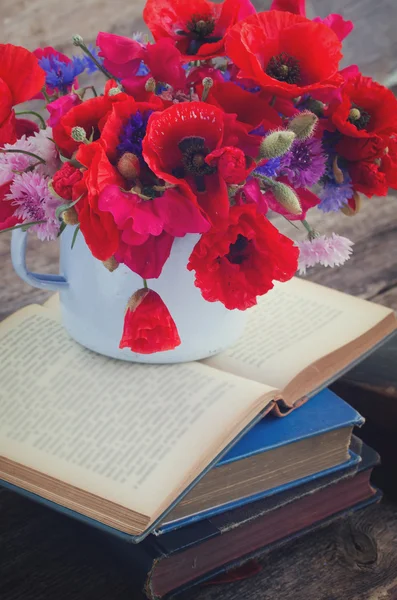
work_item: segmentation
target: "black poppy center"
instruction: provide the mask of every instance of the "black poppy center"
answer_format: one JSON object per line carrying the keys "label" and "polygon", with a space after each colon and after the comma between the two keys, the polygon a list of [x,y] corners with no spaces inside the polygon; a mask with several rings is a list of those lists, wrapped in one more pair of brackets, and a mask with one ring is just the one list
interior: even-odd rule
{"label": "black poppy center", "polygon": [[365,110],[354,103],[353,102],[347,120],[355,126],[359,130],[366,129],[371,119],[371,115]]}
{"label": "black poppy center", "polygon": [[186,54],[195,56],[203,44],[210,43],[214,43],[222,40],[221,36],[215,36],[213,35],[216,25],[215,19],[210,16],[205,16],[195,15],[187,22],[186,27],[187,31],[177,31],[179,35],[187,36],[189,39],[189,43]]}
{"label": "black poppy center", "polygon": [[229,253],[225,256],[230,263],[240,265],[248,259],[250,251],[250,244],[249,240],[245,237],[243,235],[239,234],[236,241],[229,246]]}
{"label": "black poppy center", "polygon": [[283,52],[283,53],[272,57],[267,64],[265,71],[267,75],[282,82],[285,82],[289,84],[295,84],[299,83],[301,76],[299,64],[298,60],[291,56]]}
{"label": "black poppy center", "polygon": [[206,147],[204,138],[198,137],[189,137],[182,140],[178,145],[179,148],[182,154],[182,166],[174,170],[174,175],[181,178],[188,174],[193,175],[198,191],[205,191],[205,176],[211,175],[215,173],[216,169],[206,163],[205,158],[211,151]]}

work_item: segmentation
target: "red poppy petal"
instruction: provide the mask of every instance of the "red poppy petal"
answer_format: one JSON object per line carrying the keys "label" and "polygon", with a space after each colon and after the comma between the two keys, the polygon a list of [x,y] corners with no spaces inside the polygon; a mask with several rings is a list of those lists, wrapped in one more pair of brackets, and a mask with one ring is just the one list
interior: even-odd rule
{"label": "red poppy petal", "polygon": [[229,202],[228,191],[226,183],[218,174],[206,177],[206,191],[197,194],[198,203],[211,223],[215,224],[228,217],[230,207]]}
{"label": "red poppy petal", "polygon": [[305,5],[307,0],[273,0],[271,5],[270,10],[284,11],[302,16],[306,16],[306,9]]}
{"label": "red poppy petal", "polygon": [[210,228],[210,224],[202,215],[197,205],[195,197],[191,194],[192,197],[188,197],[176,189],[168,189],[162,197],[156,198],[152,201],[155,211],[159,216],[163,224],[165,230],[171,235],[177,237],[181,237],[188,233],[204,233]]}
{"label": "red poppy petal", "polygon": [[16,128],[16,119],[15,114],[12,109],[10,112],[0,125],[0,147],[7,143],[11,144],[15,143],[17,139]]}
{"label": "red poppy petal", "polygon": [[38,60],[34,54],[24,48],[10,44],[0,44],[0,80],[5,81],[12,95],[14,105],[29,100],[39,92],[43,87],[45,83],[45,71],[38,65]]}
{"label": "red poppy petal", "polygon": [[125,264],[134,272],[146,279],[154,279],[159,277],[165,263],[169,257],[174,239],[175,238],[164,231],[160,236],[150,236],[144,244],[137,246],[131,246],[121,243],[115,255],[117,261]]}

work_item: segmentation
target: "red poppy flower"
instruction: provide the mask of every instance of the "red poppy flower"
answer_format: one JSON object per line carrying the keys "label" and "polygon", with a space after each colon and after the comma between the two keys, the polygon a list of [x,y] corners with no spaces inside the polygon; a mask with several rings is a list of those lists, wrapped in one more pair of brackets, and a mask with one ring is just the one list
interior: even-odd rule
{"label": "red poppy flower", "polygon": [[355,138],[342,135],[335,147],[335,150],[338,155],[350,162],[356,162],[364,160],[373,160],[382,156],[387,145],[387,140],[378,136],[371,137]]}
{"label": "red poppy flower", "polygon": [[133,271],[146,279],[158,278],[170,253],[174,237],[182,237],[188,233],[203,233],[209,229],[209,224],[202,216],[195,199],[188,187],[166,189],[160,196],[145,200],[132,190],[128,192],[123,191],[116,185],[105,187],[99,198],[99,210],[111,213],[120,233],[120,244],[115,255],[116,260],[125,264]]}
{"label": "red poppy flower", "polygon": [[181,341],[174,321],[169,311],[159,295],[159,294],[151,290],[143,288],[134,293],[129,301],[125,315],[123,332],[119,348],[128,348],[134,352],[142,354],[150,354],[158,352],[171,350],[180,345]]}
{"label": "red poppy flower", "polygon": [[352,180],[352,184],[355,191],[363,193],[370,198],[373,196],[386,196],[390,188],[397,189],[397,140],[390,138],[384,150],[382,156],[373,160],[363,160],[349,164],[347,169]]}
{"label": "red poppy flower", "polygon": [[60,97],[46,106],[48,113],[49,111],[50,116],[47,121],[48,125],[53,128],[58,124],[61,118],[73,108],[78,105],[79,105],[83,102],[77,94],[72,93]]}
{"label": "red poppy flower", "polygon": [[315,23],[301,16],[279,11],[270,11],[251,16],[235,25],[226,36],[226,53],[241,70],[241,76],[255,81],[260,87],[277,95],[292,98],[311,92],[317,89],[339,87],[344,79],[338,74],[338,68],[341,57],[341,43],[334,32],[323,23]]}
{"label": "red poppy flower", "polygon": [[74,127],[82,127],[86,131],[87,139],[94,134],[94,140],[98,139],[101,130],[114,103],[121,102],[127,98],[126,93],[121,93],[114,95],[109,95],[109,91],[117,85],[113,80],[106,84],[105,95],[90,99],[72,108],[65,114],[61,118],[53,129],[53,138],[63,156],[70,157],[78,149],[81,144],[72,139],[71,134]]}
{"label": "red poppy flower", "polygon": [[102,261],[112,258],[119,247],[120,235],[112,215],[108,212],[101,211],[98,206],[99,195],[107,185],[123,185],[125,181],[109,161],[103,148],[98,141],[87,145],[81,145],[76,156],[77,160],[86,167],[81,180],[73,185],[73,200],[79,199],[75,206],[78,215],[81,231],[94,257]]}
{"label": "red poppy flower", "polygon": [[249,0],[226,0],[222,3],[215,3],[208,0],[193,0],[189,2],[185,0],[147,0],[143,15],[145,21],[155,40],[167,37],[172,39],[186,60],[192,60],[192,55],[203,60],[212,58],[225,54],[224,37],[228,30],[240,20],[256,12],[254,7]]}
{"label": "red poppy flower", "polygon": [[147,133],[143,141],[143,155],[146,162],[154,173],[159,177],[177,186],[184,178],[197,195],[198,202],[211,223],[227,218],[229,210],[229,200],[224,170],[217,168],[218,153],[213,153],[222,149],[233,147],[241,154],[247,139],[252,138],[252,143],[257,146],[261,139],[257,136],[249,136],[246,127],[237,123],[235,115],[228,115],[218,108],[202,102],[174,104],[161,113],[153,113],[149,119]]}
{"label": "red poppy flower", "polygon": [[332,123],[340,133],[350,137],[361,138],[397,134],[397,101],[392,91],[375,82],[370,78],[360,74],[347,80],[342,89],[342,102],[330,105],[330,118]]}
{"label": "red poppy flower", "polygon": [[37,59],[33,54],[24,48],[8,44],[0,44],[0,147],[7,143],[13,144],[18,139],[16,118],[12,107],[18,104],[29,100],[37,94],[43,87],[45,82],[45,72],[39,67]]}
{"label": "red poppy flower", "polygon": [[259,213],[253,204],[241,206],[233,206],[230,210],[229,219],[218,228],[214,228],[202,236],[189,258],[188,269],[195,271],[195,283],[207,301],[220,301],[230,310],[235,309],[244,310],[256,304],[257,298],[272,289],[274,280],[286,281],[292,278],[297,269],[299,250],[290,239],[281,234],[265,217]]}
{"label": "red poppy flower", "polygon": [[[282,121],[277,111],[269,105],[269,99],[265,99],[257,95],[243,89],[234,83],[230,82],[215,82],[211,89],[206,102],[217,106],[227,113],[232,114],[236,114],[238,121],[249,125],[253,128],[257,127],[262,124],[265,130],[271,130],[282,126]],[[202,86],[199,86],[198,90],[199,96],[202,92]]]}

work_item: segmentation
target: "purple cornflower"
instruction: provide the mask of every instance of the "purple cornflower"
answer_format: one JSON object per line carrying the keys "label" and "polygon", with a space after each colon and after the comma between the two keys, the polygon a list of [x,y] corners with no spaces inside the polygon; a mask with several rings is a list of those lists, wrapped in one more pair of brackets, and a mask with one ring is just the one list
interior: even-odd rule
{"label": "purple cornflower", "polygon": [[59,231],[60,222],[56,217],[56,208],[63,202],[51,194],[48,187],[50,179],[49,177],[45,177],[36,172],[27,172],[16,175],[10,187],[10,193],[5,196],[7,200],[12,201],[13,205],[17,207],[14,214],[25,223],[37,221],[46,221],[31,227],[31,230],[36,233],[40,240],[46,240],[55,239]]}
{"label": "purple cornflower", "polygon": [[129,152],[134,154],[142,160],[142,141],[146,134],[147,124],[152,111],[147,111],[143,113],[139,110],[131,116],[124,127],[119,137],[119,145],[117,146],[117,150],[121,156],[124,152]]}
{"label": "purple cornflower", "polygon": [[307,269],[319,264],[325,267],[333,267],[342,265],[351,257],[353,242],[347,238],[332,233],[330,237],[323,236],[318,236],[311,240],[307,240],[297,243],[300,250],[299,261],[299,274],[305,274]]}
{"label": "purple cornflower", "polygon": [[304,140],[296,139],[293,144],[289,152],[281,157],[279,174],[287,177],[290,183],[297,188],[309,188],[318,182],[325,173],[326,165],[326,157],[324,154],[321,142],[318,139],[310,138]]}

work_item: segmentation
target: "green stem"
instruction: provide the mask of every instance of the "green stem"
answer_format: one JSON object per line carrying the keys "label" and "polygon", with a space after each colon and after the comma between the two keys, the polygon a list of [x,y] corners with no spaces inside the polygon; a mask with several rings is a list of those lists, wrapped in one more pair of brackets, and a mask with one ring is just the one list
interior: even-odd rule
{"label": "green stem", "polygon": [[44,220],[39,220],[41,221],[38,221],[27,223],[20,224],[1,230],[0,229],[0,233],[9,232],[18,229],[22,229],[26,231],[28,228],[38,224],[42,224],[47,222]]}
{"label": "green stem", "polygon": [[99,71],[100,71],[109,79],[116,79],[113,75],[108,72],[103,66],[90,51],[84,43],[85,42],[81,42],[79,43],[75,43],[76,46],[80,47],[83,52],[92,60],[97,67]]}
{"label": "green stem", "polygon": [[26,111],[21,111],[16,113],[17,116],[22,115],[32,115],[37,117],[40,122],[41,128],[41,129],[45,129],[46,128],[46,124],[42,116],[38,113],[34,111],[28,110]]}
{"label": "green stem", "polygon": [[41,91],[44,96],[45,99],[47,103],[50,103],[51,102],[51,98],[50,97],[47,93],[45,87],[43,87]]}
{"label": "green stem", "polygon": [[267,186],[272,187],[276,186],[277,184],[277,182],[276,182],[272,179],[271,178],[261,174],[253,172],[251,175],[256,178],[264,182]]}
{"label": "green stem", "polygon": [[305,228],[308,232],[309,234],[313,234],[314,232],[314,230],[306,220],[302,220],[302,223]]}
{"label": "green stem", "polygon": [[28,151],[17,149],[2,149],[1,148],[0,153],[19,153],[27,155],[32,157],[36,159],[42,164],[46,164],[46,161],[41,157],[35,154]]}
{"label": "green stem", "polygon": [[147,281],[144,277],[143,280],[143,285],[145,289],[148,289],[148,286]]}

